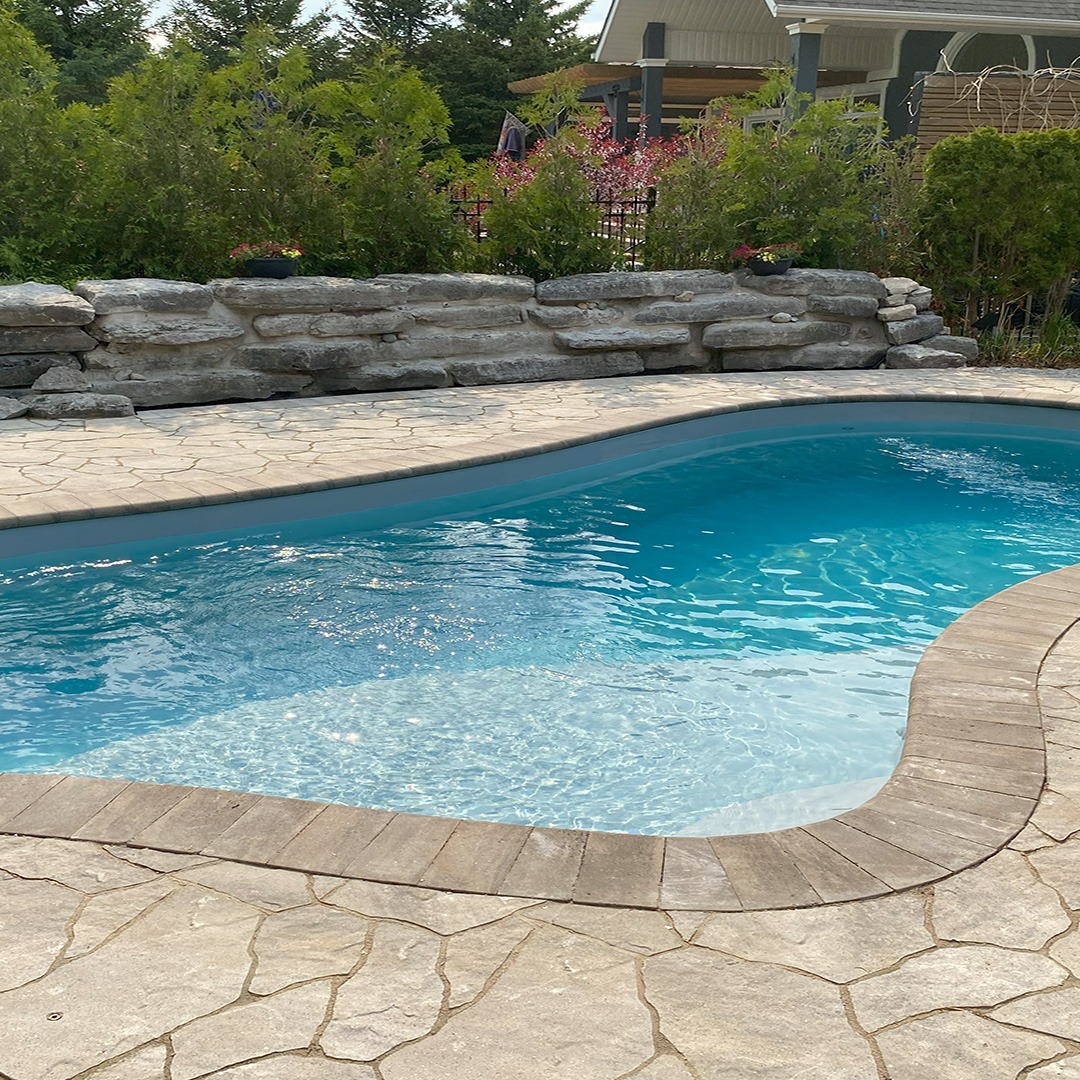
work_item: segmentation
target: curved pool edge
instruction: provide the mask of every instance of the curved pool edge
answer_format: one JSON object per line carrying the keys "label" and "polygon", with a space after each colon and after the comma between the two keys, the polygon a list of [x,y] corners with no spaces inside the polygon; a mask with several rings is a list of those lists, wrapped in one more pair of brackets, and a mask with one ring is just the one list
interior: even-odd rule
{"label": "curved pool edge", "polygon": [[0,774],[0,833],[89,841],[234,860],[255,865],[440,890],[646,909],[728,911],[809,907],[881,896],[934,882],[989,859],[1023,830],[1037,805],[1046,777],[1046,755],[1038,693],[1039,670],[1054,644],[1080,620],[1079,564],[1021,582],[982,602],[951,624],[926,650],[913,676],[907,733],[900,762],[879,793],[859,807],[829,819],[776,832],[692,838],[565,830],[442,818],[208,789],[47,774]]}
{"label": "curved pool edge", "polygon": [[[807,907],[873,897],[932,883],[984,861],[1006,846],[1027,825],[1045,784],[1046,752],[1037,690],[1040,669],[1051,648],[1080,618],[1080,564],[1021,582],[974,607],[947,628],[924,653],[914,676],[902,759],[880,792],[861,806],[831,819],[771,833],[692,838],[573,831],[419,816],[244,793],[46,774],[0,774],[0,833],[82,840],[212,857],[328,875],[453,891],[648,909],[723,911]],[[912,400],[1031,405],[1077,409],[1080,401],[1058,391],[918,387],[904,391],[885,385],[859,388],[813,385],[786,392],[743,393],[747,400],[667,408],[649,417],[613,418],[488,447],[485,460],[503,460],[722,412],[827,402]],[[239,484],[227,492],[176,494],[110,509],[106,505],[52,508],[49,522],[168,508],[280,494],[283,490]],[[477,464],[478,455],[458,449],[400,466],[411,475]],[[308,490],[385,480],[388,472],[356,474],[352,480],[311,476]],[[7,525],[31,525],[33,513],[2,521]]]}
{"label": "curved pool edge", "polygon": [[[1080,387],[1025,372],[1005,378],[991,368],[944,371],[781,372],[747,378],[737,373],[615,378],[568,384],[524,384],[525,389],[543,392],[573,384],[584,399],[610,389],[616,403],[585,418],[562,416],[545,401],[524,423],[514,414],[505,422],[483,422],[482,436],[437,443],[397,447],[344,440],[356,453],[333,455],[333,463],[306,460],[291,447],[275,447],[257,467],[178,468],[159,479],[142,475],[135,485],[115,487],[103,481],[71,488],[63,481],[7,496],[0,483],[0,537],[10,530],[46,528],[67,523],[212,507],[346,489],[499,464],[719,415],[797,406],[878,402],[939,402],[1080,410]],[[203,440],[199,425],[228,409],[271,438],[304,423],[314,407],[338,419],[378,403],[378,394],[346,398],[286,400],[217,407],[171,408],[118,420],[34,423],[21,432],[11,420],[0,434],[29,432],[44,437],[99,431],[107,443],[127,421],[144,427],[157,439],[151,455],[194,415],[196,432],[175,437],[193,443],[194,453],[224,458],[250,449],[242,437],[234,447]],[[523,386],[504,386],[417,391],[398,397],[382,396],[388,406],[416,406],[442,399],[493,402],[500,407]],[[273,423],[252,419],[272,407],[280,414]],[[139,438],[136,455],[142,457],[146,438]]]}

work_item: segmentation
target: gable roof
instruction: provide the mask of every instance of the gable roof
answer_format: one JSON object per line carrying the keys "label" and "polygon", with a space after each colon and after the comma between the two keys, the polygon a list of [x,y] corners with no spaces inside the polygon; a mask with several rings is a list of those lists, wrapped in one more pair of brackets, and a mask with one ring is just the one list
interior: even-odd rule
{"label": "gable roof", "polygon": [[631,64],[639,59],[643,31],[649,22],[666,23],[669,60],[691,63],[757,67],[790,59],[790,40],[785,26],[801,19],[821,21],[830,26],[823,38],[822,66],[827,69],[876,70],[890,66],[896,36],[908,29],[1039,34],[1054,37],[1080,37],[1080,0],[838,0],[612,0],[595,54],[597,62]]}
{"label": "gable roof", "polygon": [[779,18],[806,18],[828,22],[830,18],[849,23],[887,24],[893,26],[915,26],[1009,32],[1014,31],[1080,34],[1080,0],[979,0],[978,5],[960,0],[904,0],[894,7],[886,0],[765,0],[772,14]]}

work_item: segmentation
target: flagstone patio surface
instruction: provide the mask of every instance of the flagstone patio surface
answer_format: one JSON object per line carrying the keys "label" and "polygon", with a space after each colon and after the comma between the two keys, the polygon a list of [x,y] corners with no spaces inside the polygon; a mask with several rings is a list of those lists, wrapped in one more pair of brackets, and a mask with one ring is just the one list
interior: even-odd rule
{"label": "flagstone patio surface", "polygon": [[[81,786],[59,800],[64,780],[21,800],[13,777],[0,844],[0,1075],[8,1080],[197,1080],[629,1080],[1080,1080],[1080,626],[1080,575],[1074,569],[1044,586],[1028,620],[980,605],[999,638],[960,634],[956,659],[937,657],[918,676],[916,689],[945,719],[979,688],[997,718],[955,720],[984,757],[952,760],[949,735],[907,747],[907,798],[915,804],[938,787],[976,793],[972,810],[927,802],[935,822],[909,825],[910,845],[947,852],[958,838],[983,849],[957,874],[937,864],[933,881],[868,899],[756,910],[695,910],[688,904],[636,906],[544,900],[540,889],[490,895],[278,868],[214,855],[213,838],[188,844],[70,839],[57,810],[66,806],[68,823],[131,813],[121,790]],[[980,371],[680,377],[512,387],[174,410],[121,420],[65,424],[17,423],[0,428],[0,513],[8,526],[322,485],[496,458],[723,409],[879,397],[987,400],[1080,407],[1080,383],[1058,375]],[[1011,656],[1035,654],[1031,674],[1000,664],[1001,647]],[[1056,625],[1049,645],[1023,651],[1031,633],[1043,641],[1048,620]],[[1023,800],[1023,827],[998,828],[1015,807]],[[274,805],[265,826],[281,830],[284,810]],[[239,840],[257,843],[258,814]],[[141,784],[138,811],[155,820]],[[31,811],[53,791],[35,829]],[[296,811],[290,825],[299,836],[305,814]],[[1003,793],[1014,784],[1026,785],[1027,797]],[[162,795],[159,818],[177,803]]]}

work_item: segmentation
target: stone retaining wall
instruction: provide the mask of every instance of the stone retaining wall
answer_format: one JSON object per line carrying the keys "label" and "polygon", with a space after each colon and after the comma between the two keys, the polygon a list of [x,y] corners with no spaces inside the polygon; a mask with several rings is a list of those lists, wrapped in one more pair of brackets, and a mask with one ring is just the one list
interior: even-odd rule
{"label": "stone retaining wall", "polygon": [[931,293],[913,281],[858,272],[805,269],[767,278],[700,270],[583,275],[537,283],[528,278],[478,275],[389,275],[369,280],[306,277],[278,280],[235,278],[203,284],[142,279],[79,282],[73,291],[35,283],[0,288],[0,420],[22,415],[45,418],[124,415],[139,407],[324,394],[680,372],[961,366],[978,352],[973,340],[947,336],[941,317],[930,313]]}

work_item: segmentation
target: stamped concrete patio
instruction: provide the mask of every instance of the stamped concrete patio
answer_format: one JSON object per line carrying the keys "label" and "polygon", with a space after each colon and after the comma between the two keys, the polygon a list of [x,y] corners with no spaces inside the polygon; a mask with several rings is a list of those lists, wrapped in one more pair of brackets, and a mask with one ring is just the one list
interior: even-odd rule
{"label": "stamped concrete patio", "polygon": [[[1033,716],[1006,713],[975,731],[983,762],[1009,747],[1008,783],[1036,783],[1023,831],[964,871],[882,897],[802,908],[732,911],[650,910],[428,889],[133,846],[26,835],[0,821],[0,933],[0,1074],[12,1080],[248,1078],[252,1080],[849,1080],[1080,1080],[1080,626],[1080,585],[1047,602],[1068,627],[1040,658],[1035,689],[991,694],[1009,707],[1010,693],[1031,694]],[[1062,376],[974,371],[942,373],[831,373],[638,379],[175,410],[129,419],[68,424],[19,422],[0,429],[0,512],[9,526],[298,490],[502,457],[720,410],[803,402],[876,398],[992,400],[1080,408],[1080,384]],[[911,847],[955,841],[943,825],[911,827]],[[960,832],[1002,824],[993,814],[951,814]],[[10,823],[34,808],[33,798],[0,811]],[[1001,644],[1023,647],[1023,626],[1001,631]]]}

